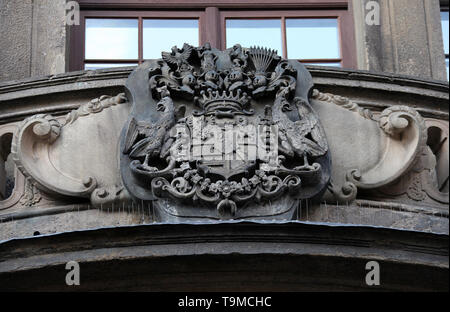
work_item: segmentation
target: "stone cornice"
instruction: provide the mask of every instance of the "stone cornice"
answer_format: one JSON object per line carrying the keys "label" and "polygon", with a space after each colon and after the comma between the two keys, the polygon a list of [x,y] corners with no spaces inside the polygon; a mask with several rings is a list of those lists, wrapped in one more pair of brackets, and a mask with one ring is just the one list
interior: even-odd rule
{"label": "stone cornice", "polygon": [[[43,113],[62,114],[77,108],[79,104],[62,102],[61,97],[76,101],[77,99],[82,101],[96,97],[100,94],[108,94],[113,95],[123,91],[123,87],[127,78],[135,67],[122,67],[89,71],[70,72],[57,75],[24,79],[0,83],[0,124],[20,120],[37,113]],[[340,94],[354,99],[360,106],[380,111],[391,105],[397,105],[396,102],[404,100],[404,104],[408,105],[409,97],[413,96],[415,102],[411,104],[424,116],[448,120],[449,84],[442,81],[422,79],[417,77],[353,70],[315,66],[306,66],[312,75],[315,85],[320,91]],[[45,96],[45,101],[40,100],[41,96]],[[373,94],[366,96],[368,90]],[[389,103],[390,99],[394,103]]]}
{"label": "stone cornice", "polygon": [[32,96],[42,95],[48,93],[53,93],[66,92],[89,89],[95,89],[110,86],[122,86],[134,67],[125,67],[121,68],[114,68],[102,70],[90,71],[78,71],[55,75],[4,82],[0,83],[0,102],[5,101]]}
{"label": "stone cornice", "polygon": [[449,83],[444,81],[428,79],[423,79],[419,77],[386,73],[361,70],[355,70],[315,66],[308,65],[306,66],[314,78],[336,78],[351,81],[374,82],[394,85],[408,87],[425,88],[431,90],[442,92],[446,92],[448,99]]}
{"label": "stone cornice", "polygon": [[[173,255],[241,254],[277,254],[335,256],[338,249],[341,257],[389,261],[444,268],[448,268],[448,235],[444,235],[368,227],[310,224],[297,222],[281,223],[229,222],[218,224],[160,224],[107,228],[72,232],[10,240],[0,243],[0,273],[28,270],[50,265],[59,265],[75,258],[81,261],[102,261],[111,253],[118,259],[161,257]],[[189,248],[194,244],[197,248]]]}
{"label": "stone cornice", "polygon": [[[91,87],[86,83],[110,80],[112,81],[106,85],[112,86],[113,85],[122,86],[124,82],[134,68],[135,67],[122,67],[118,68],[114,68],[91,71],[80,71],[64,73],[63,74],[9,81],[0,83],[0,102],[23,97],[30,96],[25,91],[23,95],[16,92],[32,89],[46,88],[54,87],[53,92],[62,92],[86,89]],[[410,76],[382,73],[358,70],[353,70],[315,66],[308,65],[307,68],[313,76],[314,80],[322,84],[325,79],[341,79],[351,83],[351,81],[360,82],[359,87],[364,87],[363,82],[369,82],[393,85],[389,91],[406,91],[401,87],[419,88],[446,93],[441,96],[448,99],[449,87],[448,82],[426,79]],[[72,88],[68,87],[55,88],[56,86],[75,84]],[[45,92],[38,92],[31,95],[37,95],[47,93]],[[103,87],[101,85],[96,85],[95,88]]]}

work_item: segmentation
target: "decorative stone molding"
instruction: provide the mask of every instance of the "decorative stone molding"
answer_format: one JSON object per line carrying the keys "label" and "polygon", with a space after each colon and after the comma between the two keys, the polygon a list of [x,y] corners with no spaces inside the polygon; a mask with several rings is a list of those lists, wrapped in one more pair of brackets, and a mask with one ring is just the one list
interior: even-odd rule
{"label": "decorative stone molding", "polygon": [[[380,193],[393,197],[405,200],[411,200],[418,203],[425,204],[443,204],[442,209],[448,211],[449,193],[440,190],[438,180],[437,178],[438,170],[442,170],[445,168],[437,168],[437,159],[430,146],[426,144],[422,144],[418,155],[410,171],[400,177],[392,183],[380,189]],[[443,146],[444,153],[446,149],[447,163],[446,172],[442,172],[447,176],[448,181],[448,141],[447,143],[448,133],[441,144],[447,144],[447,147]],[[438,124],[435,122],[431,122],[431,124]]]}
{"label": "decorative stone molding", "polygon": [[98,98],[92,100],[88,103],[82,106],[76,110],[74,110],[67,114],[66,118],[65,125],[66,126],[73,123],[80,117],[101,112],[105,109],[113,106],[125,103],[127,100],[125,94],[122,93],[114,97],[104,95]]}
{"label": "decorative stone molding", "polygon": [[[356,205],[361,199],[409,206],[408,211],[422,214],[432,211],[435,217],[447,211],[448,193],[440,192],[435,180],[436,157],[427,145],[426,126],[421,115],[442,118],[442,122],[448,124],[448,114],[445,109],[438,111],[431,102],[446,100],[448,88],[438,83],[341,70],[312,68],[322,92],[312,89],[313,83],[308,72],[299,62],[283,60],[270,50],[235,47],[225,51],[214,50],[206,46],[197,48],[188,46],[165,53],[162,59],[147,62],[132,72],[128,70],[89,72],[71,80],[63,75],[47,82],[56,93],[67,92],[70,99],[79,97],[77,101],[54,104],[42,103],[38,110],[60,112],[77,107],[63,118],[40,113],[23,121],[14,137],[13,152],[18,167],[27,180],[20,173],[16,182],[20,184],[12,199],[0,203],[0,208],[8,212],[32,213],[31,207],[45,210],[58,200],[62,200],[63,205],[82,200],[87,207],[118,207],[129,204],[132,197],[138,205],[150,205],[157,221],[182,222],[209,219],[291,219],[300,201],[312,199]],[[173,150],[184,140],[194,145],[193,136],[181,136],[178,129],[192,129],[195,121],[203,126],[216,125],[230,127],[250,125],[281,126],[282,136],[278,138],[279,156],[275,161],[261,161],[228,168],[194,163],[183,164],[183,155]],[[0,116],[2,122],[28,114],[7,101],[22,101],[18,91],[33,92],[29,82],[18,85],[0,85],[0,101],[13,109]],[[117,93],[128,75],[126,94],[100,97],[78,107],[79,103],[86,103],[86,92],[94,93],[94,79],[102,78],[101,91],[113,95],[106,79],[111,71]],[[421,101],[417,110],[404,105],[391,105],[384,92],[392,91],[393,96],[403,96],[401,103],[408,104],[408,89]],[[302,155],[294,150],[303,137],[316,142],[316,155]],[[43,79],[36,83],[36,94],[45,94],[46,83]],[[334,87],[345,94],[352,99],[330,93]],[[206,142],[215,134],[211,131],[200,139]],[[66,90],[62,83],[63,77],[74,89]],[[302,120],[312,126],[303,133]],[[78,80],[91,84],[84,90]],[[152,147],[143,154],[139,154],[141,147]],[[380,98],[369,100],[375,90]],[[364,99],[365,87],[371,90]],[[302,167],[310,172],[299,172]],[[237,171],[243,176],[232,176]],[[270,134],[266,139],[273,143]],[[300,139],[294,136],[302,132]]]}
{"label": "decorative stone molding", "polygon": [[378,119],[380,128],[388,135],[384,139],[386,143],[383,153],[378,163],[370,169],[363,172],[358,169],[352,169],[347,174],[347,180],[355,185],[359,188],[368,189],[373,189],[387,185],[395,180],[409,170],[425,145],[427,137],[426,127],[423,119],[418,112],[411,108],[406,106],[393,106],[383,111]]}
{"label": "decorative stone molding", "polygon": [[[325,121],[325,126],[330,132],[340,127],[346,127],[352,123],[358,126],[352,126],[356,132],[364,132],[368,138],[376,138],[372,143],[378,146],[371,154],[376,156],[369,162],[363,156],[370,155],[363,150],[371,142],[364,142],[363,138],[358,141],[358,145],[353,147],[354,144],[344,142],[340,144],[347,144],[348,150],[346,154],[332,150],[335,159],[342,167],[333,166],[334,171],[325,200],[332,202],[349,203],[355,200],[359,189],[371,190],[389,186],[412,169],[415,163],[419,161],[422,151],[426,147],[427,130],[424,120],[420,114],[412,108],[405,106],[393,106],[386,109],[377,115],[346,98],[330,94],[324,94],[315,89],[312,94],[312,99],[316,101],[317,105],[327,105],[327,109],[332,110],[330,103],[353,114],[346,117],[343,111],[336,111],[337,115],[342,113],[342,117],[335,117],[339,121],[344,121],[348,124],[333,124]],[[413,192],[418,184],[417,180],[409,186],[409,193],[413,196],[422,196],[420,192]],[[355,137],[355,133],[346,133],[348,141]],[[375,122],[379,127],[379,131],[375,126]],[[319,115],[323,111],[319,109]]]}
{"label": "decorative stone molding", "polygon": [[83,177],[74,177],[63,173],[55,166],[50,155],[51,145],[58,139],[61,129],[61,125],[58,120],[50,115],[44,115],[40,114],[26,119],[20,126],[18,133],[14,136],[12,146],[12,152],[14,156],[14,160],[19,170],[27,177],[32,178],[38,187],[49,193],[59,194],[76,197],[87,197],[96,187],[97,183],[95,178],[91,176]]}
{"label": "decorative stone molding", "polygon": [[41,200],[41,196],[40,192],[36,186],[35,186],[30,177],[27,177],[25,181],[25,187],[24,192],[20,199],[20,204],[26,207],[30,207],[36,204]]}
{"label": "decorative stone molding", "polygon": [[[118,135],[121,125],[114,124],[114,120],[124,120],[123,116],[129,111],[127,107],[115,109],[117,105],[127,103],[124,93],[114,97],[103,96],[69,113],[66,117],[65,123],[61,124],[59,120],[51,115],[39,114],[26,119],[19,125],[19,130],[15,133],[12,144],[12,153],[17,167],[27,178],[28,191],[23,198],[24,205],[28,206],[37,200],[38,189],[55,196],[89,198],[95,190],[120,184],[115,153],[117,146]],[[89,118],[90,113],[97,115]],[[97,201],[103,205],[106,201]],[[93,204],[98,203],[94,199]]]}
{"label": "decorative stone molding", "polygon": [[357,112],[361,116],[369,120],[373,120],[373,113],[368,109],[361,108],[359,105],[347,98],[338,95],[334,95],[330,93],[321,93],[318,89],[314,89],[311,97],[316,100],[321,101],[330,102],[343,108],[353,112]]}

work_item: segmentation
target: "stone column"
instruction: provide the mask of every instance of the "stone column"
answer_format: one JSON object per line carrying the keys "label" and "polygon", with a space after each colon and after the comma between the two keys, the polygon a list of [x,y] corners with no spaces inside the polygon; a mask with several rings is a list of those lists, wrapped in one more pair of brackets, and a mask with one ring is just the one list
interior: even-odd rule
{"label": "stone column", "polygon": [[66,12],[65,10],[66,0],[33,0],[33,20],[32,43],[31,70],[31,76],[38,76],[63,73],[66,71],[68,60],[66,53],[66,29],[65,20]]}
{"label": "stone column", "polygon": [[443,42],[440,17],[440,5],[439,0],[376,0],[380,7],[380,25],[368,25],[365,21],[366,14],[370,11],[365,8],[370,0],[353,0],[353,7],[355,19],[355,25],[358,56],[358,65],[360,69],[409,75],[440,80],[446,80],[445,58],[443,47]]}
{"label": "stone column", "polygon": [[18,1],[0,0],[0,81],[5,81],[26,78],[32,76],[38,76],[64,73],[68,67],[68,60],[65,19],[65,10],[66,0],[24,0]]}
{"label": "stone column", "polygon": [[31,41],[32,19],[32,1],[28,0],[18,1],[0,0],[0,81],[6,81],[29,77],[31,69]]}

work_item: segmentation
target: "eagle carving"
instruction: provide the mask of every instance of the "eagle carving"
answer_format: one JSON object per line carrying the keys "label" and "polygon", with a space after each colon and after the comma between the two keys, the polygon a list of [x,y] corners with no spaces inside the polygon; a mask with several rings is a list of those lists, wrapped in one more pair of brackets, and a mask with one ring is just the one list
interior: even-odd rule
{"label": "eagle carving", "polygon": [[[244,48],[237,44],[225,51],[214,50],[209,44],[196,48],[184,43],[182,48],[173,47],[171,52],[162,52],[162,58],[142,64],[129,79],[127,86],[134,106],[128,123],[122,134],[121,149],[121,170],[124,183],[130,193],[138,200],[150,200],[161,220],[198,219],[212,219],[265,217],[287,219],[300,200],[320,197],[328,182],[330,175],[330,161],[327,140],[319,119],[308,101],[307,95],[312,86],[312,79],[304,66],[296,61],[283,60],[274,50],[258,47]],[[300,76],[302,84],[297,84]]]}

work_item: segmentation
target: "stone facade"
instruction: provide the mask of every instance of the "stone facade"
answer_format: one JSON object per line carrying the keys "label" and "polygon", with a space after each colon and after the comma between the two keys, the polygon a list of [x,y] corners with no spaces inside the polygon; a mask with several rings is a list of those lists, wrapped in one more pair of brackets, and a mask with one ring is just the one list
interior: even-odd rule
{"label": "stone facade", "polygon": [[[378,290],[448,290],[449,191],[448,187],[449,133],[448,116],[449,86],[445,74],[438,1],[380,1],[382,25],[367,25],[364,20],[365,1],[351,1],[356,31],[359,70],[309,66],[277,56],[272,50],[237,46],[221,52],[208,46],[175,48],[135,68],[119,68],[64,73],[68,67],[68,30],[64,24],[65,1],[0,1],[0,66],[0,271],[0,289],[71,290],[58,278],[68,260],[83,262],[87,276],[79,290],[245,290],[262,291],[285,290],[372,290],[357,273],[370,260],[379,261],[387,277]],[[186,160],[170,148],[182,141],[176,126],[191,126],[197,117],[225,128],[251,124],[278,126],[283,135],[276,138],[281,156],[273,162],[262,158],[236,167]],[[122,268],[107,278],[108,268]],[[48,283],[39,284],[44,275]]]}
{"label": "stone facade", "polygon": [[[389,0],[380,0],[380,25],[367,25],[365,21],[366,14],[370,11],[366,7],[368,0],[355,0],[350,2],[350,8],[353,12],[354,26],[356,37],[357,62],[358,66],[356,69],[415,76],[446,81],[445,58],[443,49],[440,19],[440,3],[448,5],[448,1],[430,0],[399,1]],[[0,81],[5,81],[23,78],[64,73],[69,68],[70,46],[70,34],[69,27],[65,26],[65,0],[49,1],[51,0],[18,1],[0,0],[0,46],[4,47],[0,53]]]}
{"label": "stone facade", "polygon": [[391,1],[387,0],[378,1],[380,8],[380,25],[368,25],[364,22],[367,11],[366,7],[369,0],[360,1],[353,1],[358,57],[358,68],[367,70],[425,77],[440,80],[446,80],[445,61],[440,18],[440,0]]}
{"label": "stone facade", "polygon": [[64,73],[68,68],[68,31],[65,24],[65,1],[39,0],[14,1],[2,0],[0,4],[0,44],[2,48],[0,54],[1,64],[0,81],[6,81],[24,78]]}
{"label": "stone facade", "polygon": [[[419,244],[423,249],[418,253],[414,251],[402,256],[406,264],[402,276],[412,267],[418,266],[423,273],[439,276],[441,268],[448,268],[448,227],[448,190],[439,190],[437,176],[448,173],[448,166],[437,165],[440,160],[448,163],[448,154],[434,155],[430,150],[431,143],[427,139],[430,127],[439,126],[443,136],[448,136],[448,109],[442,109],[448,100],[448,85],[434,81],[325,68],[307,67],[313,77],[314,86],[308,99],[322,123],[328,140],[332,161],[331,182],[320,203],[303,199],[286,225],[306,222],[317,228],[340,224],[337,228],[332,227],[326,230],[335,231],[342,227],[341,235],[351,235],[354,227],[368,230],[374,227],[390,229],[391,244],[397,244],[400,233],[409,233],[411,241],[404,244]],[[152,205],[133,202],[123,187],[115,158],[119,150],[117,145],[121,129],[132,107],[121,95],[131,70],[127,69],[109,69],[90,73],[64,74],[51,78],[23,82],[3,83],[0,87],[3,108],[1,133],[15,133],[11,144],[13,158],[17,165],[15,190],[10,198],[0,202],[2,212],[0,235],[5,242],[1,250],[3,259],[9,259],[0,264],[4,280],[18,288],[19,279],[12,278],[18,264],[13,251],[17,246],[9,239],[21,237],[23,242],[37,235],[33,240],[44,239],[48,235],[64,239],[59,233],[78,231],[118,231],[122,228],[138,225],[156,226],[160,221]],[[373,246],[369,257],[355,256],[356,263],[372,258],[378,259],[388,266],[400,253],[395,249],[386,254],[384,248]],[[136,288],[122,277],[116,277],[124,282],[115,286],[124,289],[135,289],[184,290],[169,287],[169,281],[154,284],[148,279],[143,279]],[[47,261],[48,254],[29,250],[30,254],[20,257],[27,272],[38,272],[34,262]],[[349,278],[345,287],[331,284],[320,289],[366,289],[354,276]],[[337,243],[329,241],[327,251],[318,251],[324,259],[323,266],[338,262],[329,258]],[[249,236],[258,241],[249,223],[255,218],[238,218],[235,227],[243,229],[250,226]],[[407,289],[410,283],[401,278],[386,285],[384,289]],[[422,284],[420,289],[440,289],[447,287],[443,281],[430,284]],[[53,258],[44,266],[58,268],[65,259]],[[237,242],[228,252],[246,255],[246,251]],[[41,114],[33,115],[27,110],[27,105],[38,105]],[[300,283],[293,287],[298,290],[315,289],[314,283],[307,285]],[[107,289],[93,281],[82,289]],[[358,249],[348,252],[364,252],[365,247],[356,247],[350,241],[343,243]],[[136,254],[132,258],[144,264],[149,258]],[[305,255],[299,254],[289,261],[308,261]],[[278,247],[278,254],[291,253],[289,247]],[[76,259],[89,259],[97,261],[88,254],[78,254]],[[198,279],[196,289],[201,289],[205,282]],[[206,264],[213,265],[216,260],[203,258]],[[425,235],[427,243],[418,243],[421,235]],[[61,289],[55,284],[49,284],[48,289]],[[429,250],[431,241],[437,245],[433,251]],[[22,99],[31,96],[33,100],[30,104]],[[374,240],[382,239],[374,229]],[[94,94],[108,95],[92,100]],[[153,246],[150,242],[147,246],[152,254]],[[249,286],[249,289],[272,289]],[[186,254],[187,260],[196,255]],[[204,235],[213,235],[209,229]],[[298,241],[296,247],[306,243]],[[284,289],[280,283],[276,289]],[[209,221],[199,222],[205,226]]]}

